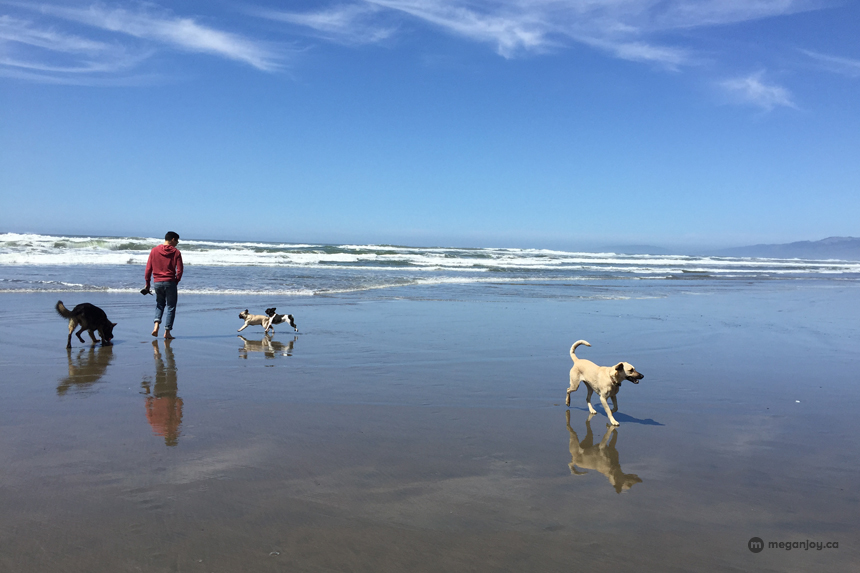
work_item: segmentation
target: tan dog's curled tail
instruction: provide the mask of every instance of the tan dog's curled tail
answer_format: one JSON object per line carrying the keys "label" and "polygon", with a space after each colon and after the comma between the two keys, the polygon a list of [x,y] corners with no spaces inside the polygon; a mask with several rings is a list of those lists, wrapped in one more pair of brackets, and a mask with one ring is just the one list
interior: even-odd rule
{"label": "tan dog's curled tail", "polygon": [[591,347],[590,343],[584,340],[577,340],[572,346],[570,350],[570,354],[571,358],[574,362],[577,360],[575,353],[576,348],[581,345],[585,345],[589,347]]}
{"label": "tan dog's curled tail", "polygon": [[64,305],[62,301],[58,301],[55,307],[56,311],[64,318],[71,318],[72,314]]}

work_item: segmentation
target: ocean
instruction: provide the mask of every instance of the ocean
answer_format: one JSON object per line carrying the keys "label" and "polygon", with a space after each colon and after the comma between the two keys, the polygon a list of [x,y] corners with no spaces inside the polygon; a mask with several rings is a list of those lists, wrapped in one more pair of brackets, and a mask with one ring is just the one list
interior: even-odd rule
{"label": "ocean", "polygon": [[[423,298],[440,294],[466,296],[499,291],[518,296],[635,297],[660,296],[686,289],[721,289],[764,282],[824,281],[833,282],[860,280],[860,262],[850,261],[668,255],[634,255],[564,251],[543,249],[420,247],[389,245],[342,245],[182,240],[179,247],[187,268],[182,293],[206,295],[257,295],[307,297],[355,293],[373,298],[390,296]],[[81,292],[136,293],[143,285],[143,273],[149,250],[162,241],[157,238],[133,237],[90,237],[0,233],[0,293]]]}

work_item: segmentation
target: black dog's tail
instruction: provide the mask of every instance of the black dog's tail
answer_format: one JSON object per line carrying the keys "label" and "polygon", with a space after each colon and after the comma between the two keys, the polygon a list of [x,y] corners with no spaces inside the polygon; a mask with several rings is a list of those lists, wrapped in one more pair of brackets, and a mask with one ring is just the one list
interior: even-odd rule
{"label": "black dog's tail", "polygon": [[55,307],[56,311],[63,317],[68,319],[73,317],[72,311],[68,310],[64,305],[62,301],[58,301]]}

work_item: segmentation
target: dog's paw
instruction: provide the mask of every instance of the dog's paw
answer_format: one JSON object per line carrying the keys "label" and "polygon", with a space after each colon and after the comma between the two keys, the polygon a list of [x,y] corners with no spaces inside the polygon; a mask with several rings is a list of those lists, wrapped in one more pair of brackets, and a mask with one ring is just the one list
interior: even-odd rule
{"label": "dog's paw", "polygon": [[612,426],[620,426],[620,423],[613,419],[610,422]]}

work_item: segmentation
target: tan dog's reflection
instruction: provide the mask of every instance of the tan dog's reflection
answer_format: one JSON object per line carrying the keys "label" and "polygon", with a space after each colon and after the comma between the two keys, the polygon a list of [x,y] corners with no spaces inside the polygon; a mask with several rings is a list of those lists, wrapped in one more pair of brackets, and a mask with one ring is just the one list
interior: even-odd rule
{"label": "tan dog's reflection", "polygon": [[147,396],[145,406],[147,420],[155,434],[164,437],[166,446],[174,446],[178,444],[182,414],[183,400],[177,396],[178,388],[177,371],[170,339],[164,339],[164,357],[159,350],[158,341],[152,341],[156,369],[154,387],[149,379],[144,379],[141,384]]}
{"label": "tan dog's reflection", "polygon": [[99,381],[113,358],[113,346],[92,346],[87,349],[81,348],[73,358],[71,349],[67,349],[68,365],[68,377],[60,381],[57,387],[57,395],[64,396],[71,387],[80,392],[84,392]]}
{"label": "tan dog's reflection", "polygon": [[285,356],[291,356],[295,341],[297,341],[297,337],[285,344],[273,340],[271,336],[265,335],[263,339],[258,341],[245,339],[242,335],[237,335],[243,342],[244,346],[239,349],[241,357],[247,359],[249,352],[263,352],[266,358],[275,358],[276,355]]}
{"label": "tan dog's reflection", "polygon": [[589,414],[586,423],[586,438],[580,442],[576,433],[570,426],[570,410],[566,410],[567,428],[570,435],[569,447],[572,461],[568,464],[572,475],[583,475],[588,472],[577,470],[575,466],[582,468],[595,470],[603,474],[618,493],[631,488],[634,484],[643,482],[636,474],[626,474],[622,471],[619,460],[619,455],[615,447],[618,436],[616,427],[609,425],[606,433],[598,445],[593,445],[593,435],[590,422],[595,414]]}

